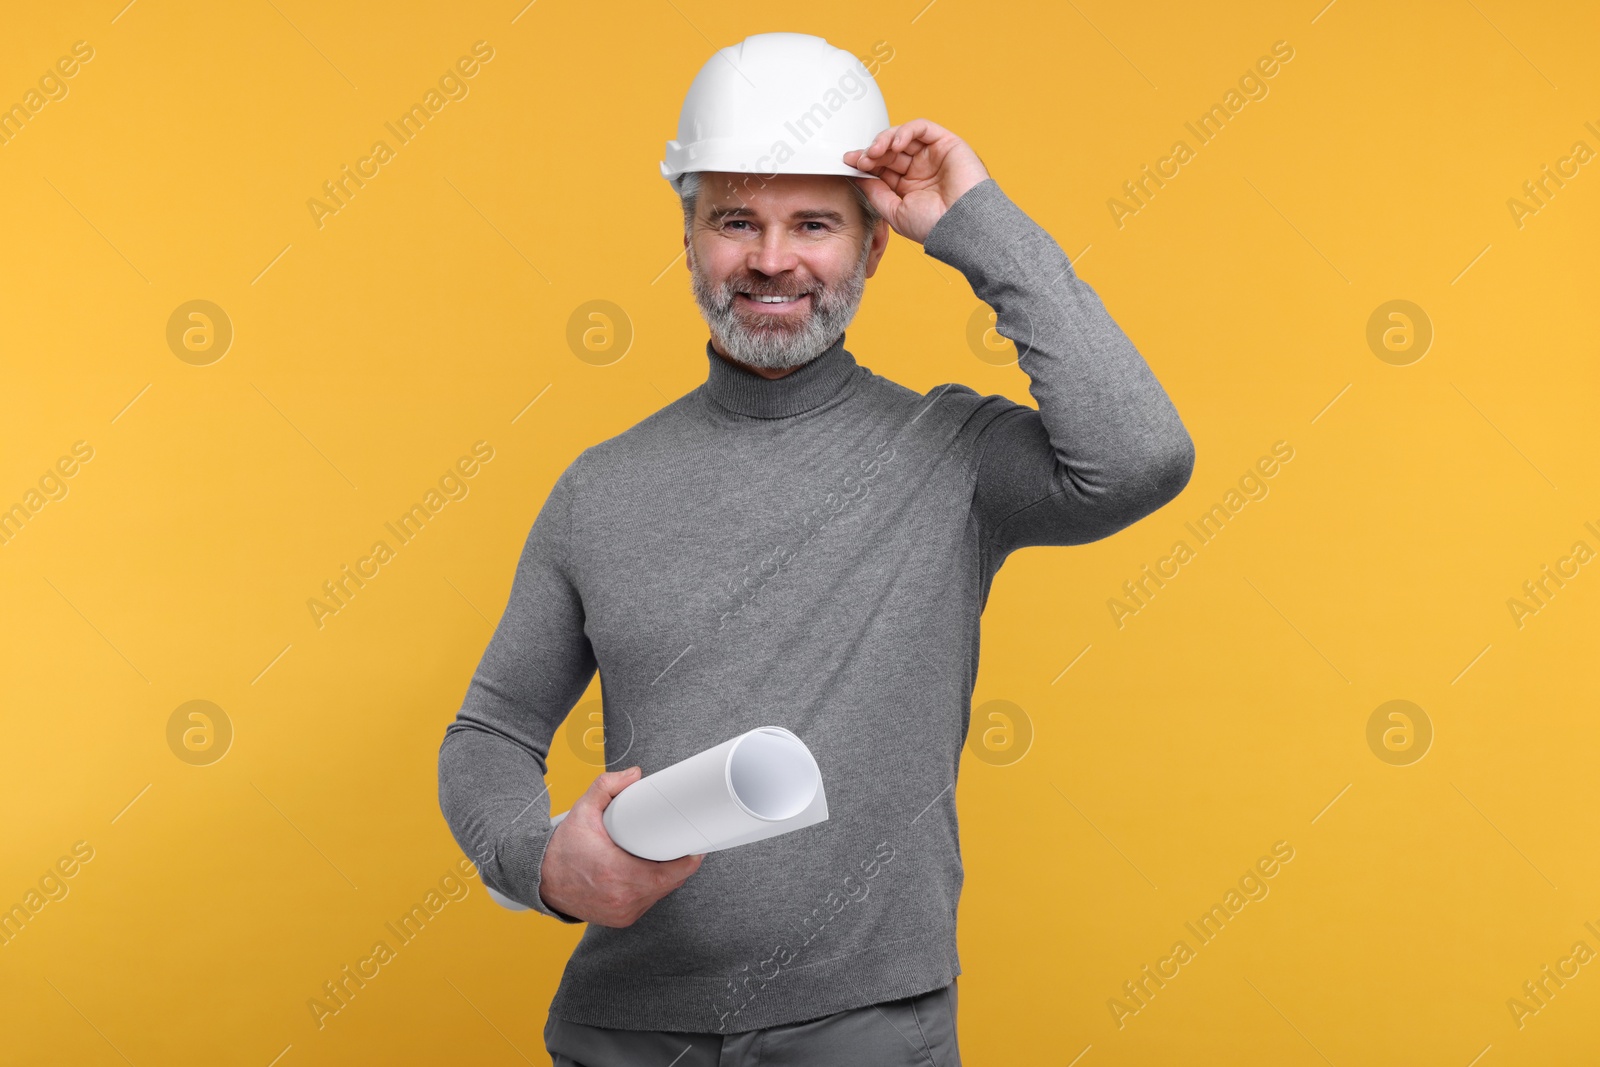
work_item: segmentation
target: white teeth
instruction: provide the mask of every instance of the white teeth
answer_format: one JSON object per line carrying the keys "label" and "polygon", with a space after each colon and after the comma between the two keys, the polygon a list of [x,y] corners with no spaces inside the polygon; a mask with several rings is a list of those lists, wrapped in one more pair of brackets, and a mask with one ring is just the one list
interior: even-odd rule
{"label": "white teeth", "polygon": [[792,302],[799,299],[799,296],[770,296],[746,294],[750,299],[764,303],[785,303]]}

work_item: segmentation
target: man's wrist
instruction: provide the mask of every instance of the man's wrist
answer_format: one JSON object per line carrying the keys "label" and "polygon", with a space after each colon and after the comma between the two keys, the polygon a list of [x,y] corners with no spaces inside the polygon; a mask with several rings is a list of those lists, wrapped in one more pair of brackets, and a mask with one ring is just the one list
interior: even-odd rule
{"label": "man's wrist", "polygon": [[539,903],[543,908],[555,917],[564,921],[574,923],[582,921],[562,911],[549,903],[544,896],[541,888],[537,894]]}
{"label": "man's wrist", "polygon": [[535,891],[536,902],[540,909],[554,917],[566,923],[577,923],[583,921],[560,910],[549,903],[544,896],[544,861],[548,854],[549,843],[554,834],[553,830],[546,838],[534,869],[536,878]]}
{"label": "man's wrist", "polygon": [[[922,242],[923,248],[926,253],[946,262],[950,246],[960,247],[966,243],[960,236],[953,235],[951,231],[959,232],[973,226],[972,216],[981,216],[985,201],[993,199],[996,193],[1002,199],[1009,200],[999,188],[994,178],[990,175],[966,190],[950,204],[929,229]],[[986,185],[992,187],[992,191],[984,189]]]}
{"label": "man's wrist", "polygon": [[570,923],[583,921],[550,907],[542,895],[544,858],[553,833],[538,834],[512,831],[493,850],[498,870],[497,881],[503,894],[534,910]]}

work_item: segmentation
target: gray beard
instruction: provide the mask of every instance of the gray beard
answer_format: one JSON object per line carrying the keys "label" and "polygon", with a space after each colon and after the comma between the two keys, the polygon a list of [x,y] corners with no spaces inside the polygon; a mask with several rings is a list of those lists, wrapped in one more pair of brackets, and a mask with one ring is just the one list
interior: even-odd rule
{"label": "gray beard", "polygon": [[691,275],[694,297],[720,349],[737,361],[766,369],[784,369],[804,365],[829,348],[853,320],[863,294],[871,242],[866,240],[850,277],[833,286],[814,285],[810,290],[813,305],[800,323],[772,321],[753,325],[733,306],[738,292],[755,290],[766,295],[794,295],[795,287],[754,280],[745,274],[733,277],[714,287],[691,257]]}

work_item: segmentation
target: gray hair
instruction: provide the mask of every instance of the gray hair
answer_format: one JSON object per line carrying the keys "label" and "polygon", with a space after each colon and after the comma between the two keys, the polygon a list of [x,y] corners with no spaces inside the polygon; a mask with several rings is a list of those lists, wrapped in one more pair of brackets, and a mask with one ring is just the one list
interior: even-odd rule
{"label": "gray hair", "polygon": [[[702,173],[690,171],[680,175],[672,182],[680,198],[683,211],[685,231],[691,230],[696,211],[698,197],[701,187]],[[862,210],[866,223],[869,242],[871,233],[882,217],[873,205],[862,188],[855,181],[850,181],[849,185]]]}

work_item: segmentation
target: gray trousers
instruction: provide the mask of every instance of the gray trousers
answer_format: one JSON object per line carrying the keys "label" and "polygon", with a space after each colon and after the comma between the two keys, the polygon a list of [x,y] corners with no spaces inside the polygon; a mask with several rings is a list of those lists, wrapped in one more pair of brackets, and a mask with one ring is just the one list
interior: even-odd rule
{"label": "gray trousers", "polygon": [[550,1016],[543,1034],[554,1067],[798,1067],[825,1064],[829,1067],[961,1067],[956,1032],[956,982],[917,996],[837,1013],[814,1020],[729,1035],[660,1031],[636,1031],[591,1027]]}

